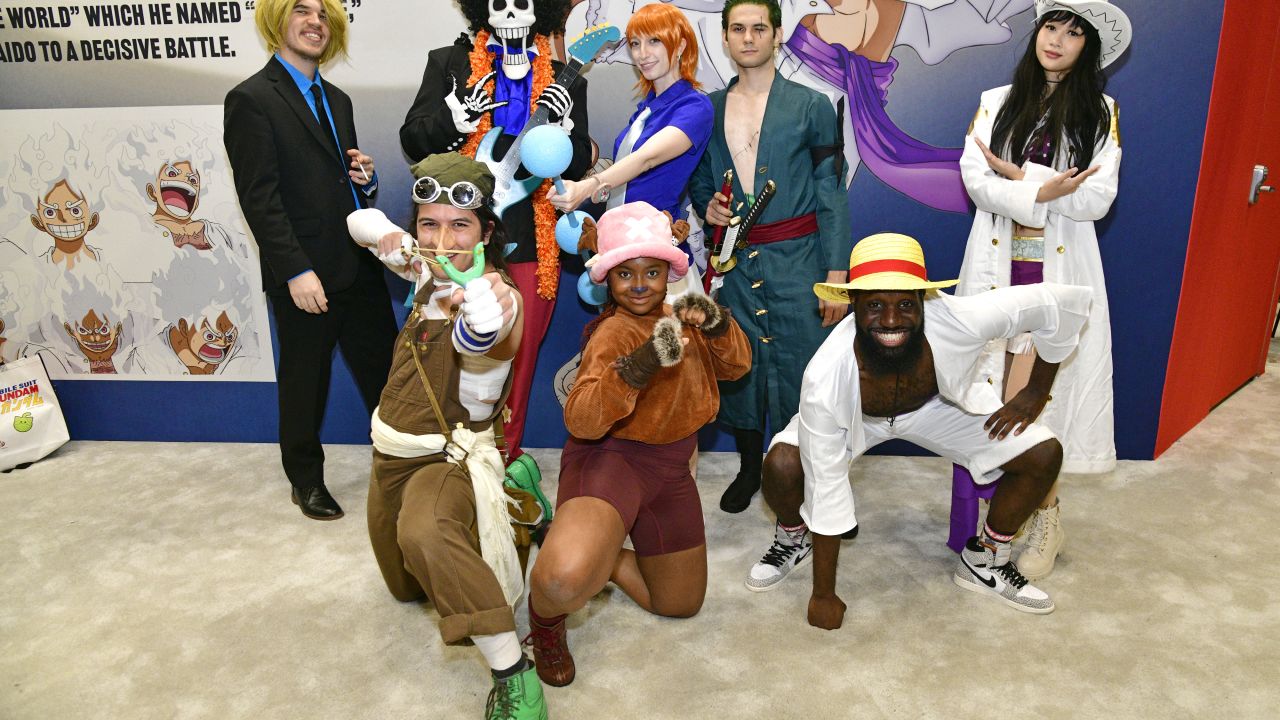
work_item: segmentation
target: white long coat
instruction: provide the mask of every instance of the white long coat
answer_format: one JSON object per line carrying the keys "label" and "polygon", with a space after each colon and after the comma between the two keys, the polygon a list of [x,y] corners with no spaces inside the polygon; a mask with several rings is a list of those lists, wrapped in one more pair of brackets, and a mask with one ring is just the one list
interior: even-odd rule
{"label": "white long coat", "polygon": [[[1026,176],[1018,182],[992,172],[973,138],[977,137],[989,146],[994,120],[1011,86],[984,91],[960,162],[964,183],[978,210],[967,243],[956,295],[970,295],[1010,284],[1012,223],[1045,229],[1044,281],[1087,286],[1094,290],[1090,315],[1076,353],[1061,364],[1049,401],[1039,421],[1054,431],[1064,445],[1064,473],[1108,473],[1115,465],[1111,338],[1108,302],[1094,222],[1106,215],[1116,195],[1121,152],[1117,121],[1119,111],[1113,99],[1104,96],[1112,113],[1111,129],[1096,149],[1092,164],[1101,168],[1072,194],[1042,204],[1034,200],[1041,185],[1059,171],[1030,162],[1023,166]],[[1005,341],[995,341],[989,349],[983,367],[998,388],[1003,381]]]}

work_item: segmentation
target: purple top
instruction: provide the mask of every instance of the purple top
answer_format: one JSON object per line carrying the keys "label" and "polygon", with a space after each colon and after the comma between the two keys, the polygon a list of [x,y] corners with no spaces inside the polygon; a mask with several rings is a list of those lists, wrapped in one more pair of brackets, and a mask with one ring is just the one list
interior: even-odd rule
{"label": "purple top", "polygon": [[1033,132],[1022,155],[1022,162],[1031,162],[1052,168],[1054,164],[1054,147],[1045,127],[1042,126]]}
{"label": "purple top", "polygon": [[634,119],[648,106],[650,114],[632,152],[636,151],[651,137],[664,127],[673,126],[681,130],[691,141],[691,147],[682,154],[635,177],[626,184],[626,201],[631,202],[644,200],[660,211],[669,211],[674,219],[681,219],[683,208],[680,202],[688,182],[710,139],[713,128],[714,110],[708,97],[692,87],[688,81],[680,79],[659,96],[651,91],[641,102],[616,139],[614,145],[614,158]]}
{"label": "purple top", "polygon": [[861,160],[879,179],[895,189],[933,208],[955,212],[968,212],[969,202],[959,169],[962,148],[937,148],[913,138],[897,127],[886,114],[887,90],[897,66],[895,59],[880,64],[851,52],[841,45],[829,45],[802,25],[797,25],[786,45],[807,68],[835,87],[843,90],[848,99],[854,139]]}
{"label": "purple top", "polygon": [[[502,61],[506,49],[504,44],[495,40],[487,45],[495,54],[493,67],[496,71],[494,91],[494,100],[498,102],[505,101],[507,104],[492,110],[492,122],[494,126],[501,127],[504,134],[516,136],[522,131],[532,111],[530,107],[533,75],[532,70],[519,80],[510,80],[502,69]],[[531,64],[534,60],[537,54],[531,50],[526,54]]]}

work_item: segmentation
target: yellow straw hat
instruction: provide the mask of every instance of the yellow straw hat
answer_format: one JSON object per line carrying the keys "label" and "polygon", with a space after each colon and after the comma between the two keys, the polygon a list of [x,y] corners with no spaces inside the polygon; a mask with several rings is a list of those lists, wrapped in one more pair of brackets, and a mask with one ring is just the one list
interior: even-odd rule
{"label": "yellow straw hat", "polygon": [[958,280],[928,282],[922,248],[916,240],[908,236],[895,233],[880,233],[861,239],[852,250],[850,258],[849,282],[837,284],[833,283],[815,283],[814,292],[822,299],[839,303],[851,303],[850,290],[909,291],[950,287],[957,284]]}

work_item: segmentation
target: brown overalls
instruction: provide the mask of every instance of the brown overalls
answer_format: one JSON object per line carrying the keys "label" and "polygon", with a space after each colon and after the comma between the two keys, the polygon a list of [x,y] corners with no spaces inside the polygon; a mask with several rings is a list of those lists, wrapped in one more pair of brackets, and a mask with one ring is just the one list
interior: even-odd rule
{"label": "brown overalls", "polygon": [[[398,600],[409,601],[429,597],[439,611],[441,636],[447,644],[459,644],[472,635],[486,635],[515,630],[513,613],[494,574],[481,555],[472,482],[459,466],[445,460],[443,453],[404,459],[374,451],[368,502],[368,526],[373,549],[388,588]],[[477,433],[488,429],[505,404],[512,384],[509,375],[492,417],[474,423],[458,399],[460,358],[451,341],[452,320],[418,320],[420,305],[429,301],[435,283],[428,283],[418,290],[413,311],[397,339],[390,373],[381,397],[377,416],[398,432],[422,435],[442,433],[415,364],[411,344],[417,344],[419,358],[450,428],[460,423]]]}

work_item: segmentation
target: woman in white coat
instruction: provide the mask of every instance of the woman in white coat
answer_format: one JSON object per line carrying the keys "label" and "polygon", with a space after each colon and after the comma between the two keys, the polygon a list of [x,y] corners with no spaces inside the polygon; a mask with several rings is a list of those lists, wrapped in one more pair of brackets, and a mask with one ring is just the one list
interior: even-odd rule
{"label": "woman in white coat", "polygon": [[[957,295],[968,295],[1004,286],[1045,282],[1090,286],[1094,291],[1093,305],[1076,354],[1062,364],[1049,392],[1035,388],[1034,353],[1029,344],[1015,340],[989,357],[987,381],[1004,383],[1006,403],[1028,404],[1034,412],[1044,408],[1040,421],[1056,432],[1064,448],[1063,472],[1098,473],[1110,471],[1115,466],[1111,342],[1107,296],[1094,222],[1106,215],[1116,195],[1121,154],[1116,101],[1102,93],[1106,82],[1102,69],[1127,49],[1132,27],[1123,12],[1105,0],[1036,0],[1036,25],[1027,48],[1014,73],[1013,84],[984,92],[960,161],[964,182],[977,211],[966,249]],[[1024,527],[1025,546],[1017,565],[1033,581],[1049,574],[1064,541],[1055,486]]]}

